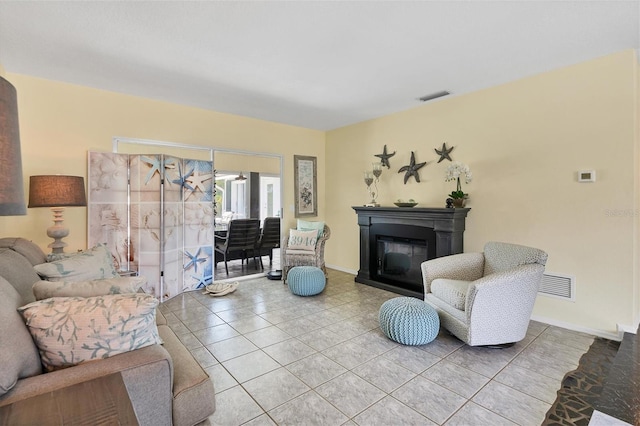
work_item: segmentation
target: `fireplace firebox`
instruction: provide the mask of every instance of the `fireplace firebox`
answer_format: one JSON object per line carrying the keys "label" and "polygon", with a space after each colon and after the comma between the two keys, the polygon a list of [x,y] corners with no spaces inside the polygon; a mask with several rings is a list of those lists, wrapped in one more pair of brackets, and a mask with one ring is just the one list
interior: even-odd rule
{"label": "fireplace firebox", "polygon": [[423,298],[423,286],[420,266],[422,262],[434,258],[462,252],[466,216],[470,208],[404,208],[382,207],[352,207],[357,211],[360,230],[360,268],[354,281],[391,291],[404,295]]}

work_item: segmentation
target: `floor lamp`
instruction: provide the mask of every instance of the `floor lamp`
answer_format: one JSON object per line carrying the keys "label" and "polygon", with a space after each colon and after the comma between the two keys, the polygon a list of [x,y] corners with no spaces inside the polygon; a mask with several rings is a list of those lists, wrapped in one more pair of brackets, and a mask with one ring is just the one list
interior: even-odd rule
{"label": "floor lamp", "polygon": [[74,176],[52,175],[39,175],[30,177],[29,198],[29,208],[36,207],[50,207],[53,213],[54,225],[47,229],[47,235],[55,241],[47,246],[52,248],[52,252],[49,256],[49,259],[59,257],[64,253],[64,248],[68,245],[61,240],[69,234],[69,229],[63,226],[63,217],[64,207],[79,206],[87,206],[86,197],[83,177]]}
{"label": "floor lamp", "polygon": [[18,119],[16,90],[8,81],[0,76],[0,216],[26,215],[26,209],[24,197],[23,181]]}

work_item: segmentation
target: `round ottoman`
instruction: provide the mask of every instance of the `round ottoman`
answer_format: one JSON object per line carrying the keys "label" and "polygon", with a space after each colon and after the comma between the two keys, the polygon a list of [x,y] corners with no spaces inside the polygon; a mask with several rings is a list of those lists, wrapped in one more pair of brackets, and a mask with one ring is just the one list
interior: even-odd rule
{"label": "round ottoman", "polygon": [[434,340],[439,331],[440,323],[438,315],[435,309],[425,302],[419,299],[410,297],[398,297],[384,302],[381,307],[379,313],[379,320],[380,328],[387,337],[399,343],[406,345],[421,345],[426,344]]}
{"label": "round ottoman", "polygon": [[311,266],[297,266],[288,271],[287,278],[288,287],[292,293],[301,296],[311,296],[321,293],[325,287],[326,279],[323,271],[319,268]]}

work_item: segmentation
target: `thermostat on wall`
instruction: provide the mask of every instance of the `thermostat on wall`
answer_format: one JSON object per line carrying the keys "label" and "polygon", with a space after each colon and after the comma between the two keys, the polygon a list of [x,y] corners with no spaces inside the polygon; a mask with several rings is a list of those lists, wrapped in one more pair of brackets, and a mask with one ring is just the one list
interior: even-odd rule
{"label": "thermostat on wall", "polygon": [[596,174],[595,170],[584,170],[578,172],[578,181],[581,182],[595,182],[596,180]]}

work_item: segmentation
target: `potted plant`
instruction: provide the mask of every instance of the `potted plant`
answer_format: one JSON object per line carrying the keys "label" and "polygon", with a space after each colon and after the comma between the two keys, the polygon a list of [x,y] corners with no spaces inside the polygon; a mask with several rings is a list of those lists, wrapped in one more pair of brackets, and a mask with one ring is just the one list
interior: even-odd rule
{"label": "potted plant", "polygon": [[456,190],[450,193],[449,197],[453,199],[453,205],[456,207],[464,207],[465,203],[468,198],[468,194],[462,191],[461,182],[460,178],[464,175],[464,179],[467,184],[472,181],[472,174],[468,166],[459,162],[453,162],[446,168],[445,181],[451,181],[455,180],[457,183]]}

